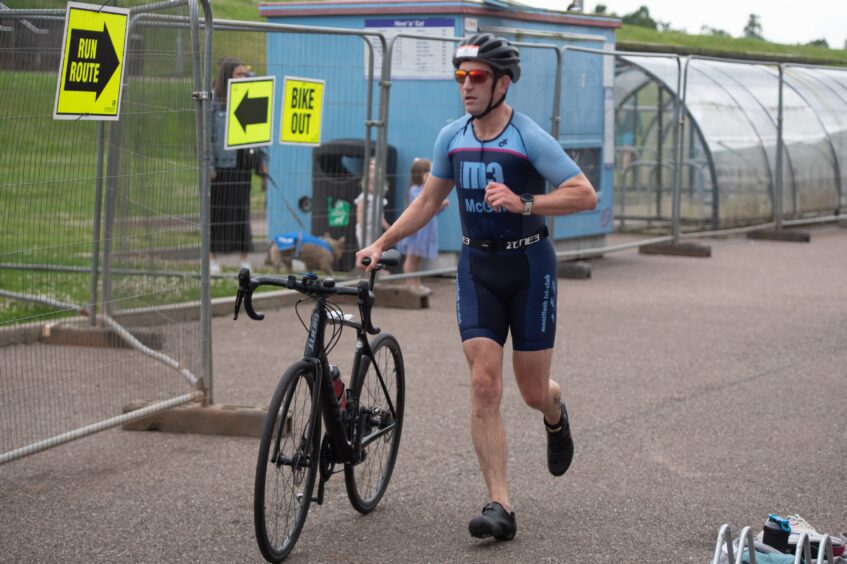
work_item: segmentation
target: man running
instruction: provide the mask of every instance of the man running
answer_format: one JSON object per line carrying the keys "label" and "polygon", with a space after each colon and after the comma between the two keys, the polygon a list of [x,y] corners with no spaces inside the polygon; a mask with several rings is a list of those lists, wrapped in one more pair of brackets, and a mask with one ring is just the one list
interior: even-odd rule
{"label": "man running", "polygon": [[[504,100],[509,86],[520,79],[520,53],[506,40],[489,34],[476,34],[461,41],[454,55],[455,76],[467,115],[444,127],[435,141],[431,173],[422,193],[378,240],[356,254],[359,265],[365,256],[377,260],[381,253],[428,222],[441,208],[442,202],[456,186],[463,229],[463,244],[457,269],[456,311],[464,352],[469,366],[472,404],[471,435],[490,500],[468,526],[472,536],[511,540],[516,532],[516,520],[509,501],[507,482],[507,442],[500,410],[503,380],[503,349],[508,333],[512,336],[514,374],[525,404],[543,413],[547,437],[547,467],[555,477],[566,473],[574,454],[569,422],[559,384],[549,378],[556,326],[557,267],[554,247],[548,237],[544,216],[570,214],[596,208],[596,193],[589,181],[556,141],[527,116],[512,109]],[[557,187],[545,194],[546,181]]]}

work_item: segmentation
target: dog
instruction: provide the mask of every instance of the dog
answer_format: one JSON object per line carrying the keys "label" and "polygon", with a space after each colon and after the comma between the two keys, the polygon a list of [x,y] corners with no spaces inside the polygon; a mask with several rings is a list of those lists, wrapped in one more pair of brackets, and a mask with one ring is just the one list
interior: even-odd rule
{"label": "dog", "polygon": [[331,276],[334,275],[333,264],[341,258],[346,238],[343,236],[338,239],[332,238],[328,232],[321,237],[299,232],[288,232],[277,236],[270,243],[265,264],[273,266],[276,273],[280,272],[281,264],[285,264],[288,274],[293,274],[292,263],[294,258],[301,260],[309,271],[321,270]]}

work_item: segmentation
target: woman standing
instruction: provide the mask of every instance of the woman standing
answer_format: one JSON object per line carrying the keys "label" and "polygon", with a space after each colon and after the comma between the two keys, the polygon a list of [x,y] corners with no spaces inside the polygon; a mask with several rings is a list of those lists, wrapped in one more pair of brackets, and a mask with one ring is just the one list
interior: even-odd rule
{"label": "woman standing", "polygon": [[211,223],[210,274],[220,274],[220,265],[217,260],[217,254],[240,252],[241,266],[249,268],[248,253],[253,250],[250,222],[250,197],[252,174],[255,171],[264,176],[268,170],[268,153],[266,147],[232,150],[225,150],[227,93],[229,79],[247,77],[251,71],[239,58],[227,57],[220,62],[218,76],[215,83],[212,127],[213,169],[211,176]]}

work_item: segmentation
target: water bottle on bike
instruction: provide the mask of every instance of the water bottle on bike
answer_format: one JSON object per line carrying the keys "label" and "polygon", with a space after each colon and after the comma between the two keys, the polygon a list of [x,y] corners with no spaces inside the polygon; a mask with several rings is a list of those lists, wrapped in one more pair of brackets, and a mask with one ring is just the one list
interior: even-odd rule
{"label": "water bottle on bike", "polygon": [[335,365],[329,365],[329,368],[332,379],[334,392],[337,400],[338,400],[341,412],[345,410],[347,402],[345,391],[345,385],[340,373],[339,368]]}

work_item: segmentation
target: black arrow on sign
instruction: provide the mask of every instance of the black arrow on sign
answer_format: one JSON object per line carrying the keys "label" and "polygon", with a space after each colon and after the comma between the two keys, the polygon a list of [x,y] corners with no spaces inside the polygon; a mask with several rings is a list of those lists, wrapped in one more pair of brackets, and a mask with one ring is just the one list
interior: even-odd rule
{"label": "black arrow on sign", "polygon": [[253,124],[266,123],[268,110],[269,98],[265,97],[249,98],[249,89],[245,94],[235,111],[234,115],[241,125],[244,132],[246,133],[246,126]]}
{"label": "black arrow on sign", "polygon": [[99,97],[114,74],[120,63],[106,26],[104,22],[102,31],[72,29],[71,33],[69,59],[67,66],[65,81],[65,91],[84,91],[96,93],[95,101]]}

